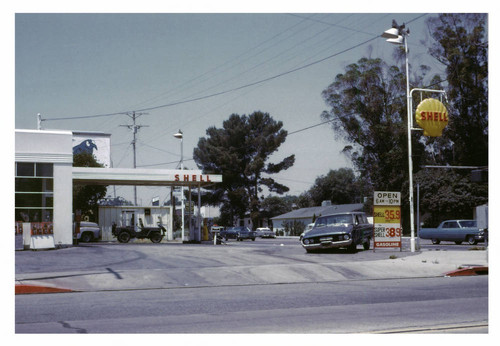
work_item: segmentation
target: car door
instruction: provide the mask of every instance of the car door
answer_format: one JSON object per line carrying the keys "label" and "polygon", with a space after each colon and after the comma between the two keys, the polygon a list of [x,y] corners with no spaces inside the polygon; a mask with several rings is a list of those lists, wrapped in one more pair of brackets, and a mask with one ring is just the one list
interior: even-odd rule
{"label": "car door", "polygon": [[367,214],[361,214],[360,217],[360,221],[362,226],[363,238],[371,238],[373,234],[373,225],[369,223],[367,218],[366,215]]}
{"label": "car door", "polygon": [[362,214],[354,214],[353,217],[353,239],[354,237],[356,243],[362,243],[363,239],[370,235],[371,233],[371,228],[367,221],[366,217]]}
{"label": "car door", "polygon": [[459,226],[457,222],[455,221],[444,222],[442,230],[443,234],[442,238],[443,240],[454,241],[459,240],[459,234],[458,236],[459,230]]}

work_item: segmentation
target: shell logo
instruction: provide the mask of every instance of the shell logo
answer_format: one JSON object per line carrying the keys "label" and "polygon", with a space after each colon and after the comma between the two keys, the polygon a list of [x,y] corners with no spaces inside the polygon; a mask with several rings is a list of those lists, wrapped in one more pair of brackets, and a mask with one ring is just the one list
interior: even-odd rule
{"label": "shell logo", "polygon": [[448,122],[448,115],[446,107],[438,100],[433,98],[429,98],[422,101],[418,106],[416,112],[416,121],[419,126],[423,128],[425,136],[437,137],[442,135],[443,129],[447,126]]}

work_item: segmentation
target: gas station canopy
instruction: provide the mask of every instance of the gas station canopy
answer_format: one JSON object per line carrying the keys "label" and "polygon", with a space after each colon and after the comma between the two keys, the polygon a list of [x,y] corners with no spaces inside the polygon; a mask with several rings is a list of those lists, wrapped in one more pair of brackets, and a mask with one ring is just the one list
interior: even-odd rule
{"label": "gas station canopy", "polygon": [[78,184],[107,185],[166,186],[181,186],[202,187],[222,182],[222,175],[210,174],[203,174],[201,170],[175,170],[153,169],[113,168],[101,168],[73,167],[72,172],[73,182]]}

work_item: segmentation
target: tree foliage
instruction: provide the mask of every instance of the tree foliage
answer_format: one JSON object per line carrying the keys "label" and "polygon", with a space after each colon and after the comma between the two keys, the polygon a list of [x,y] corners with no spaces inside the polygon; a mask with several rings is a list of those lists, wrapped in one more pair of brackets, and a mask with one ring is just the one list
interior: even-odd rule
{"label": "tree foliage", "polygon": [[[423,165],[433,164],[459,166],[488,166],[488,76],[487,41],[485,41],[487,16],[483,14],[443,14],[429,19],[427,23],[433,40],[429,53],[446,66],[446,76],[427,76],[429,69],[424,66],[412,70],[410,86],[424,88],[431,84],[435,88],[446,86],[450,122],[441,138],[424,138],[421,133],[412,132],[413,163],[413,174],[421,185],[421,209],[432,222],[445,216],[462,217],[470,214],[473,207],[487,201],[487,188],[470,182],[470,171],[447,170],[435,171],[420,170]],[[344,73],[338,74],[322,95],[330,109],[322,114],[323,120],[330,120],[335,134],[348,142],[343,152],[348,155],[368,190],[402,191],[403,211],[408,210],[408,184],[406,84],[406,76],[403,68],[385,65],[380,59],[361,58],[358,62],[347,66]],[[395,52],[399,62],[404,55],[399,47]],[[404,212],[403,227],[408,227],[408,213]],[[414,105],[420,101],[414,98]]]}
{"label": "tree foliage", "polygon": [[261,204],[261,217],[267,219],[269,224],[271,218],[280,215],[290,212],[292,209],[292,204],[291,200],[283,197],[273,196],[270,195],[264,199]]}
{"label": "tree foliage", "polygon": [[342,168],[338,170],[331,170],[326,175],[316,178],[315,184],[310,188],[309,193],[313,201],[313,205],[318,206],[324,201],[330,201],[334,204],[345,204],[356,203],[357,198],[361,197],[357,180],[353,170],[348,168]]}
{"label": "tree foliage", "polygon": [[[342,151],[349,156],[354,166],[366,183],[381,190],[400,191],[408,171],[407,150],[406,120],[405,75],[397,66],[388,67],[379,59],[362,58],[355,64],[347,65],[345,73],[336,75],[334,82],[323,91],[322,95],[330,110],[322,113],[322,119],[332,121],[332,127],[337,136],[342,138],[349,143]],[[423,153],[423,147],[418,144],[413,150],[417,153]],[[416,158],[416,166],[420,165],[419,154]]]}
{"label": "tree foliage", "polygon": [[206,130],[207,137],[200,138],[198,145],[194,150],[193,157],[199,168],[208,173],[224,175],[223,182],[215,186],[205,198],[206,202],[213,204],[222,203],[221,212],[227,216],[227,221],[232,224],[232,217],[244,217],[248,211],[255,226],[259,217],[261,201],[258,196],[263,190],[264,185],[271,192],[281,194],[287,192],[289,188],[273,180],[270,175],[278,173],[291,167],[295,160],[294,154],[277,163],[268,162],[270,157],[286,139],[288,133],[283,128],[283,122],[274,120],[268,113],[257,111],[248,116],[233,114],[224,122],[222,128],[211,127]]}
{"label": "tree foliage", "polygon": [[429,18],[427,22],[433,41],[429,53],[446,67],[446,79],[449,104],[450,123],[444,133],[443,140],[449,142],[439,147],[443,149],[439,156],[447,163],[451,165],[478,166],[488,166],[488,44],[486,36],[487,14],[472,14],[442,14],[436,17]]}
{"label": "tree foliage", "polygon": [[300,234],[304,232],[306,226],[304,222],[295,220],[287,220],[282,223],[284,230],[285,234],[283,235],[294,236],[300,236]]}
{"label": "tree foliage", "polygon": [[433,170],[423,170],[417,175],[416,179],[420,184],[420,208],[425,212],[421,221],[428,227],[436,227],[442,220],[459,218],[462,219],[473,219],[473,208],[488,202],[488,198],[487,185],[483,184],[472,183],[468,175],[464,175],[452,170],[444,172]]}
{"label": "tree foliage", "polygon": [[[96,219],[98,212],[98,202],[106,196],[107,187],[105,186],[74,184],[73,187],[73,211],[81,210],[82,215],[87,215],[92,220]],[[73,167],[103,167],[103,165],[98,163],[94,155],[89,153],[73,154]]]}

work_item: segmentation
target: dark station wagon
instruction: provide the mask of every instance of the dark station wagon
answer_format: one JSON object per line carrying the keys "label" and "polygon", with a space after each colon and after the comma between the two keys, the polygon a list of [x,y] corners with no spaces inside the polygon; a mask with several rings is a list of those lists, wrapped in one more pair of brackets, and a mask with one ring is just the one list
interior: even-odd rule
{"label": "dark station wagon", "polygon": [[362,245],[365,250],[369,250],[371,240],[373,233],[373,225],[369,223],[365,213],[361,212],[350,212],[346,213],[339,213],[318,217],[312,229],[304,234],[300,242],[307,252],[312,252],[325,249],[340,248],[345,248],[351,252],[357,251],[357,245]]}

